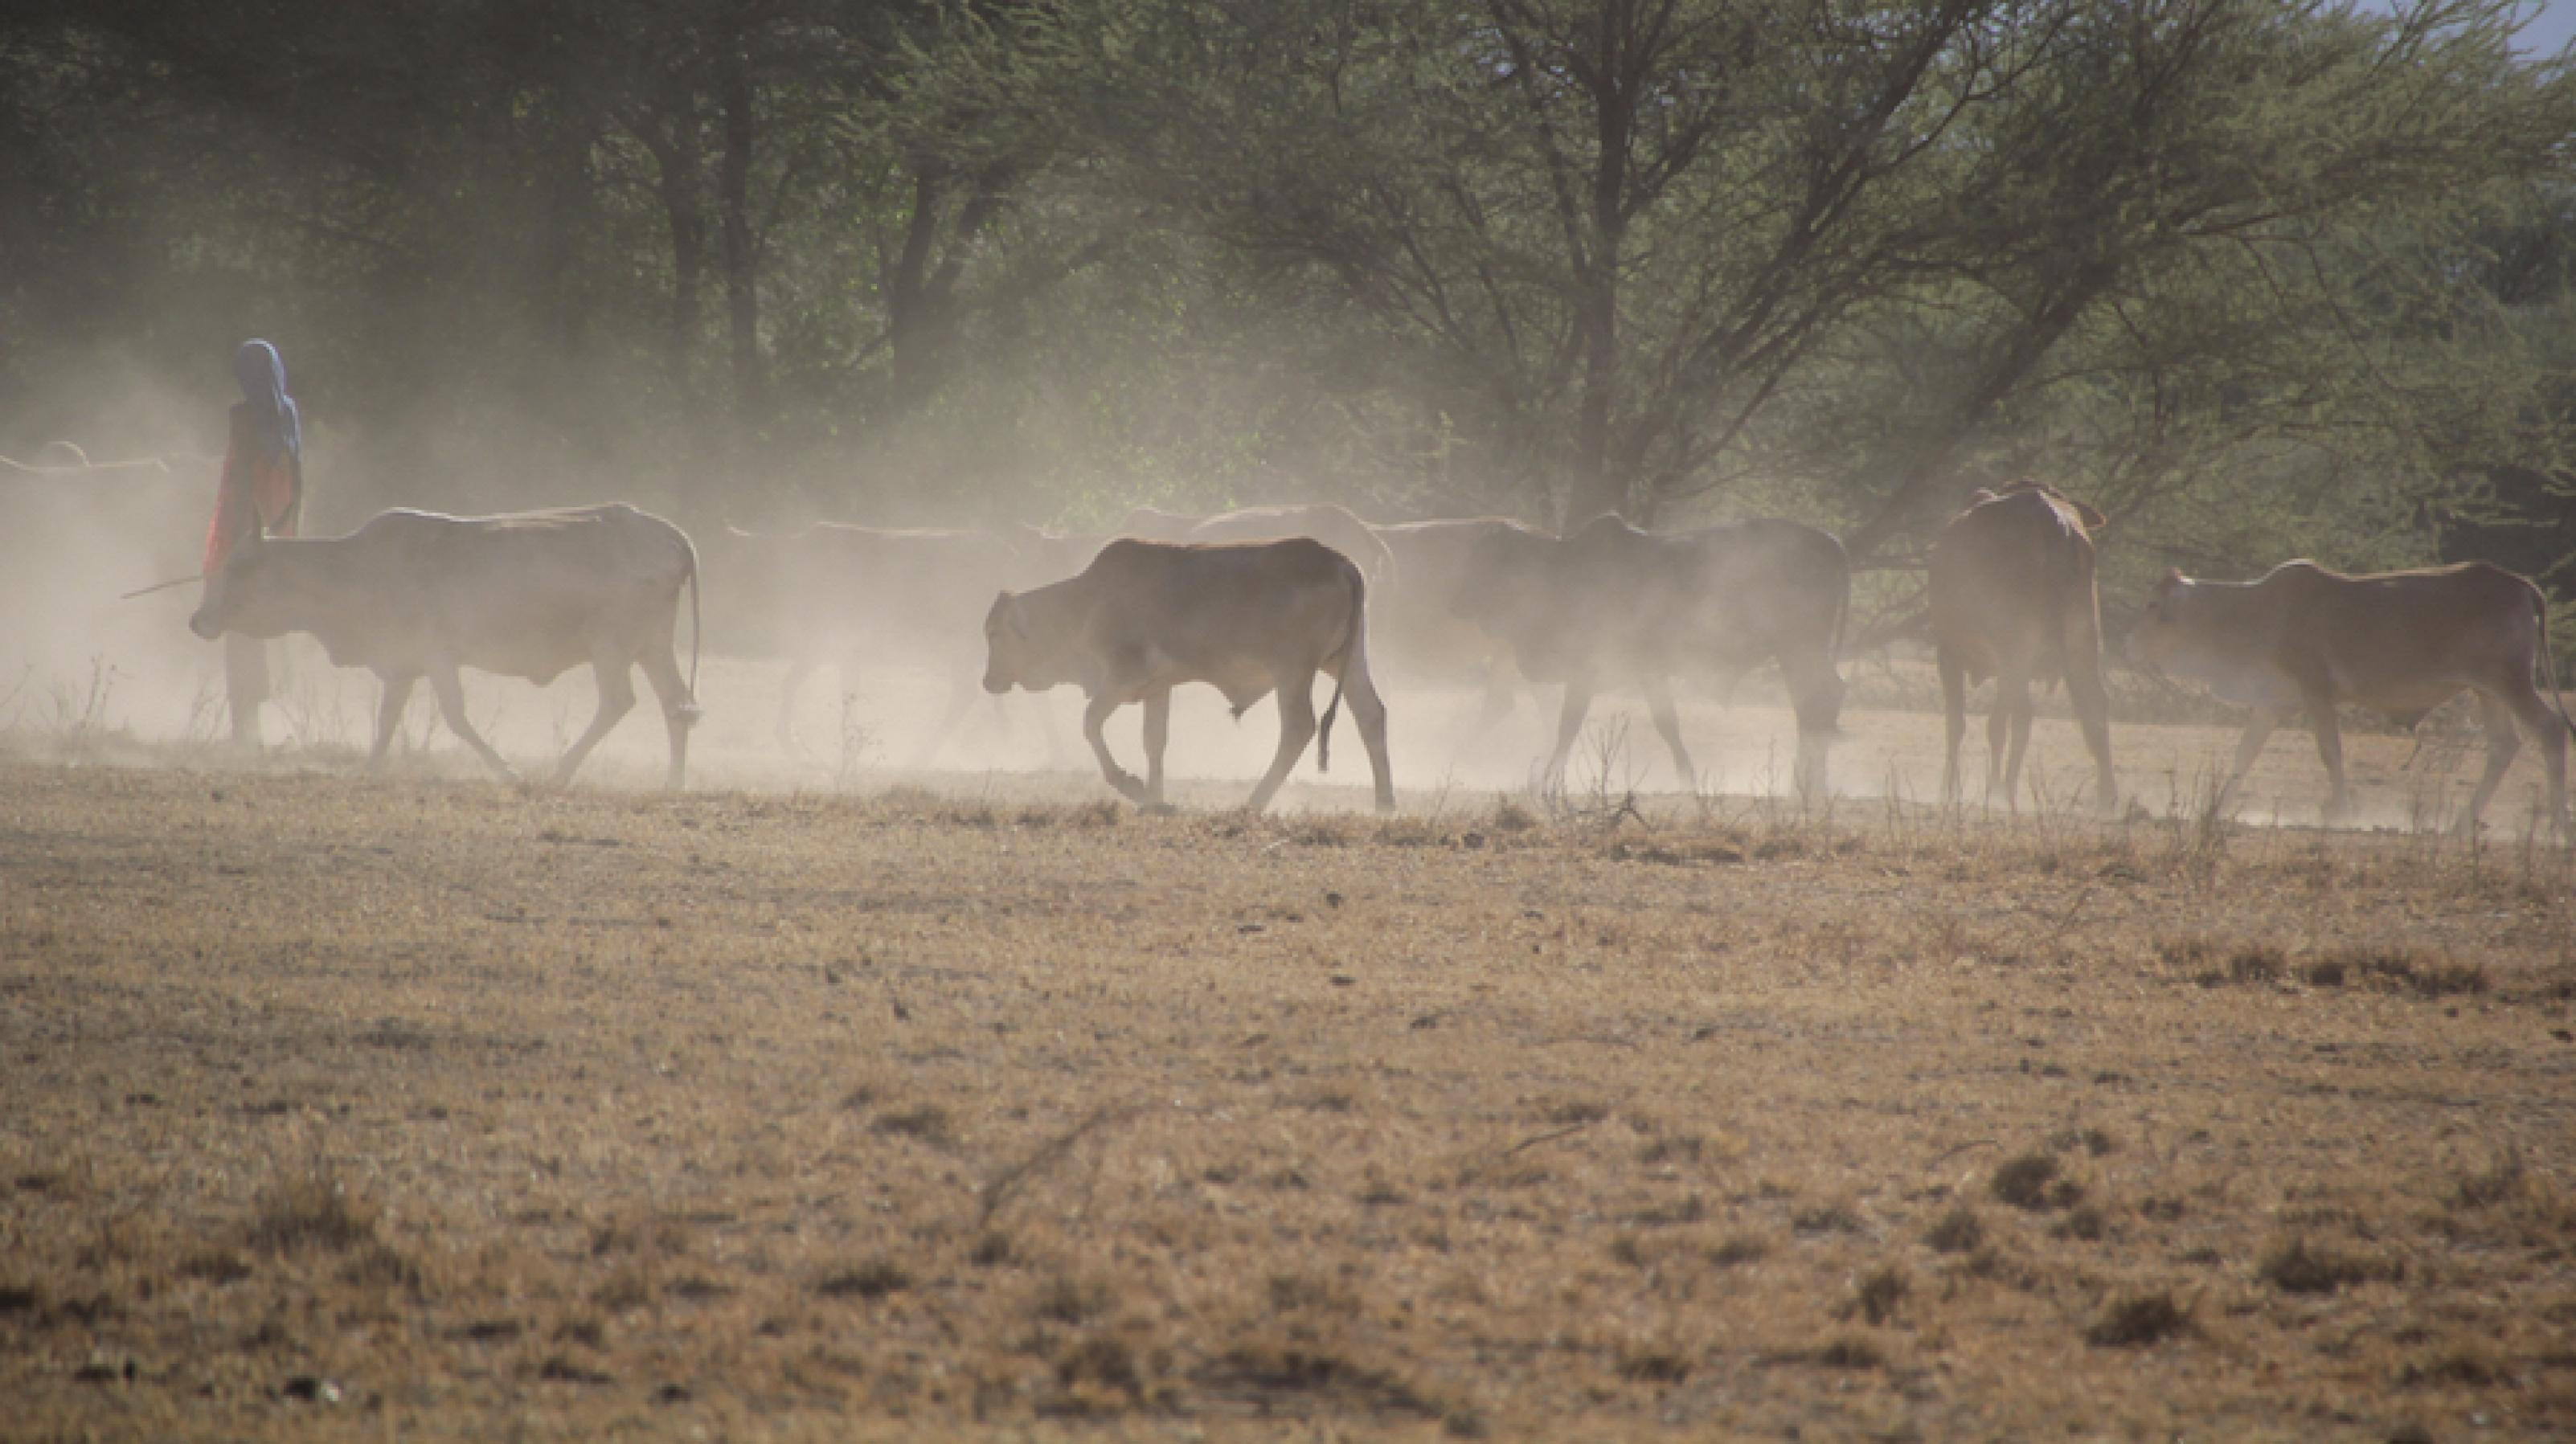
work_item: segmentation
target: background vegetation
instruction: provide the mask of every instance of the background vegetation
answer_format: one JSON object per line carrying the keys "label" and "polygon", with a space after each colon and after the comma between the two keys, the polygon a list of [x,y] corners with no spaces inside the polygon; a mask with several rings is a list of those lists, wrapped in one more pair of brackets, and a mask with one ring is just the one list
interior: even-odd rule
{"label": "background vegetation", "polygon": [[624,494],[701,523],[796,516],[1103,525],[1138,500],[1195,508],[1311,494],[1384,517],[1504,510],[1550,522],[1611,507],[1664,523],[1759,511],[1833,525],[1870,561],[1900,566],[1969,487],[2034,475],[2090,497],[2117,520],[2113,594],[2167,565],[2238,574],[2293,553],[2364,567],[2472,550],[2569,583],[2570,286],[2576,86],[2565,59],[2518,49],[2506,0],[2366,7],[2259,0],[1228,0],[956,0],[397,0],[381,5],[37,0],[0,20],[0,446],[20,456],[55,436],[176,453],[217,449],[230,346],[253,333],[281,343],[315,428],[328,519],[393,502],[482,509]]}

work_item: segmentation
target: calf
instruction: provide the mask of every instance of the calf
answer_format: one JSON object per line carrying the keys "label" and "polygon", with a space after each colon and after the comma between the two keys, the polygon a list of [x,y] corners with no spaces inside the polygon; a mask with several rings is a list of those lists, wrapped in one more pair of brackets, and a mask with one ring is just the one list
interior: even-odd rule
{"label": "calf", "polygon": [[[2478,695],[2487,743],[2486,767],[2461,823],[2472,830],[2521,746],[2516,724],[2530,732],[2546,764],[2549,812],[2561,836],[2570,835],[2565,776],[2567,718],[2549,657],[2546,600],[2529,579],[2483,562],[2361,576],[2339,574],[2305,560],[2293,560],[2246,584],[2196,581],[2171,571],[2159,585],[2129,640],[2134,655],[2152,667],[2201,679],[2220,697],[2254,709],[2218,805],[2227,806],[2275,725],[2292,710],[2307,713],[2331,786],[2325,814],[2339,817],[2350,805],[2335,707],[2345,701],[2391,715],[2410,726],[2465,689]],[[2548,674],[2550,701],[2534,685],[2535,662]]]}

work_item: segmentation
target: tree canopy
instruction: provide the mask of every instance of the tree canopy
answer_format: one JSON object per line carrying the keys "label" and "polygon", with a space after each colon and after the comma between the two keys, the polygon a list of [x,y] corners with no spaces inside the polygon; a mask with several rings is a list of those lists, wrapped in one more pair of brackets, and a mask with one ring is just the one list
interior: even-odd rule
{"label": "tree canopy", "polygon": [[1196,508],[1315,496],[1381,516],[1507,511],[1555,525],[1611,510],[1658,522],[1766,512],[1833,526],[1866,563],[1903,569],[1970,488],[2030,476],[2088,496],[2137,542],[2118,565],[2241,572],[2296,552],[2361,567],[2475,545],[2569,584],[2575,83],[2565,58],[2518,50],[2510,0],[2425,0],[2388,9],[2284,0],[894,0],[395,0],[383,5],[37,0],[0,21],[0,444],[104,438],[183,451],[217,431],[231,344],[254,333],[280,342],[350,511],[393,502],[493,509],[623,493],[693,518],[1106,522],[1139,500]]}

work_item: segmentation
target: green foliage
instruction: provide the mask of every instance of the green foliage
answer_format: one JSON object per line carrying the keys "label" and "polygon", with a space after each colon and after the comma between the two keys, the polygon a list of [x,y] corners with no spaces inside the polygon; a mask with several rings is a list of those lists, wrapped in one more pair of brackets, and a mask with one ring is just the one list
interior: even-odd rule
{"label": "green foliage", "polygon": [[0,444],[74,436],[184,453],[216,446],[231,343],[256,332],[283,344],[323,445],[325,507],[342,517],[388,501],[478,509],[625,494],[702,522],[810,515],[1104,525],[1138,501],[1198,509],[1299,495],[1390,513],[1796,514],[1837,526],[1865,558],[1900,566],[1969,487],[2037,475],[2096,501],[2128,542],[2107,555],[2115,599],[2166,566],[2239,575],[2295,552],[2354,567],[2420,560],[2438,544],[2508,549],[2535,571],[2565,562],[2530,529],[2568,515],[2561,459],[2576,351],[2567,222],[2576,88],[2561,62],[2513,54],[2504,0],[2361,10],[2264,0],[1277,0],[1263,5],[1087,0],[1045,7],[812,0],[474,0],[358,6],[279,0],[252,26],[230,9],[97,0],[16,8],[0,30],[0,205]]}

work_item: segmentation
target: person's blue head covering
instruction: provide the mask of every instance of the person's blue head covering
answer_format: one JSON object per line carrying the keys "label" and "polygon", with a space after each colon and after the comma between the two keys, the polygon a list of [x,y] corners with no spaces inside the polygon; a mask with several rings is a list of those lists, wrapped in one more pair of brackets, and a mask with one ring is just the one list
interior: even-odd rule
{"label": "person's blue head covering", "polygon": [[252,339],[239,346],[234,357],[235,373],[247,406],[257,423],[256,432],[261,459],[300,458],[301,444],[300,414],[295,402],[286,390],[284,364],[274,345],[262,339]]}

